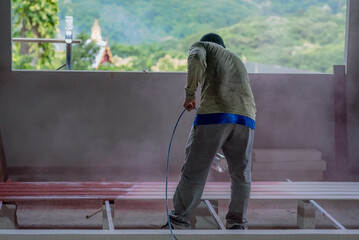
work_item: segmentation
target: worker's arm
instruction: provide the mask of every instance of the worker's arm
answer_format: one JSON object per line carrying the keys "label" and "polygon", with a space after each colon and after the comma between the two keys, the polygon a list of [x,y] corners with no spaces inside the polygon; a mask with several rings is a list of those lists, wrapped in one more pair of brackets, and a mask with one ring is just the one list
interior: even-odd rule
{"label": "worker's arm", "polygon": [[185,89],[185,101],[183,106],[189,111],[196,108],[195,95],[198,85],[202,81],[203,75],[207,67],[206,60],[206,51],[202,44],[198,43],[194,43],[191,47],[188,58],[188,62],[187,81]]}

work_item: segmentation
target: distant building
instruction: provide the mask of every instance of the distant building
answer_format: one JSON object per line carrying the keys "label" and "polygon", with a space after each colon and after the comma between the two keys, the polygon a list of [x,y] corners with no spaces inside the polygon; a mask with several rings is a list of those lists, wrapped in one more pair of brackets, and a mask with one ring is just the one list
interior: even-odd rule
{"label": "distant building", "polygon": [[94,23],[91,29],[91,41],[95,41],[96,45],[100,47],[100,49],[98,53],[92,66],[92,67],[97,69],[99,66],[103,64],[108,62],[110,63],[114,63],[108,42],[108,38],[106,38],[106,41],[103,41],[101,33],[101,29],[97,19],[95,19]]}

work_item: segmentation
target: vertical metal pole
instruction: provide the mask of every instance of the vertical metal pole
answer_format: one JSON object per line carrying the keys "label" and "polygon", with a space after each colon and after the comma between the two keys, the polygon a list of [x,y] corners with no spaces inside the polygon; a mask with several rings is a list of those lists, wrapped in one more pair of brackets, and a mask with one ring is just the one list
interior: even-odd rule
{"label": "vertical metal pole", "polygon": [[66,43],[66,69],[68,70],[72,70],[72,66],[71,62],[72,58],[72,44],[70,43]]}
{"label": "vertical metal pole", "polygon": [[347,74],[347,70],[348,56],[348,45],[349,41],[348,37],[349,33],[349,20],[350,4],[350,0],[346,0],[346,24],[345,41],[345,45],[344,60],[345,70],[345,74]]}

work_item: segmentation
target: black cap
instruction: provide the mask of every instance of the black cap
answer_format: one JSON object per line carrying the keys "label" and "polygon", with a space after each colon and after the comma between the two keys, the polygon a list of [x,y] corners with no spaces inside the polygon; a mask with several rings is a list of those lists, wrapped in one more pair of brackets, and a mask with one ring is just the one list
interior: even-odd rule
{"label": "black cap", "polygon": [[222,38],[222,37],[217,34],[213,33],[208,33],[201,37],[200,41],[203,41],[216,43],[224,47],[225,48],[227,47],[224,44],[224,42]]}

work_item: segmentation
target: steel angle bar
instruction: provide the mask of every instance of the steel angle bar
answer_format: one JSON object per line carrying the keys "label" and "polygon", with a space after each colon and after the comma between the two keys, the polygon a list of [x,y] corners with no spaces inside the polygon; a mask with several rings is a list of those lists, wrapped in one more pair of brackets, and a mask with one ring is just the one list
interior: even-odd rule
{"label": "steel angle bar", "polygon": [[330,214],[317,203],[313,200],[310,200],[311,205],[312,205],[321,212],[322,212],[324,216],[328,217],[337,228],[342,230],[346,230],[346,228],[341,224]]}
{"label": "steel angle bar", "polygon": [[[29,42],[46,43],[66,43],[64,39],[56,39],[38,38],[12,38],[12,41],[15,42]],[[80,39],[74,39],[73,38],[72,43],[78,44],[82,43],[82,40]]]}
{"label": "steel angle bar", "polygon": [[218,215],[215,211],[213,207],[209,201],[210,200],[204,200],[205,203],[209,211],[213,217],[220,228],[222,230],[226,230],[226,229],[224,225]]}
{"label": "steel angle bar", "polygon": [[109,226],[109,230],[113,231],[114,230],[114,226],[112,217],[111,210],[109,202],[109,200],[105,200],[105,203],[107,218]]}

